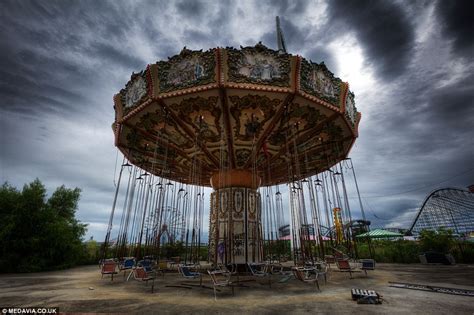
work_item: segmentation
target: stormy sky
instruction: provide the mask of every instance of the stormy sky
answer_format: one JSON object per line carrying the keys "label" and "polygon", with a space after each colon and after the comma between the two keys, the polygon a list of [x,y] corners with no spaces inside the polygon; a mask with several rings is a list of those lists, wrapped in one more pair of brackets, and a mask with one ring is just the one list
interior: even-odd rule
{"label": "stormy sky", "polygon": [[362,114],[358,139],[350,154],[355,166],[367,217],[374,226],[409,227],[426,195],[436,187],[464,187],[474,183],[474,1],[352,1],[342,0],[320,1],[103,1],[71,0],[53,1],[3,0],[0,5],[0,180],[18,187],[37,178],[43,181],[50,193],[59,185],[83,189],[77,217],[89,225],[87,237],[103,240],[114,193],[114,177],[116,154],[111,127],[114,117],[112,98],[129,80],[131,73],[144,69],[146,65],[179,53],[184,46],[190,49],[249,46],[261,41],[269,47],[276,48],[275,16],[280,16],[288,51],[318,62],[323,61],[341,79],[348,82],[356,97],[356,105]]}

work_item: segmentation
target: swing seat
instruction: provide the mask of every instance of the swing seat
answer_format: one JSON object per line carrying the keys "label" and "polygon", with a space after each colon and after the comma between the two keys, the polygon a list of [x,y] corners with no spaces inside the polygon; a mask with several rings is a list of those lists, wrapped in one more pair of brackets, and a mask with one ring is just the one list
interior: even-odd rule
{"label": "swing seat", "polygon": [[209,270],[207,271],[211,279],[213,286],[214,291],[215,301],[217,301],[216,293],[217,289],[217,287],[231,287],[233,296],[234,294],[234,286],[232,282],[230,280],[231,276],[229,272],[224,271],[220,270],[212,271]]}
{"label": "swing seat", "polygon": [[142,267],[136,267],[133,272],[135,280],[142,281],[146,282],[146,286],[148,283],[148,281],[152,281],[151,292],[152,293],[154,293],[154,283],[155,277],[149,273]]}
{"label": "swing seat", "polygon": [[132,270],[135,265],[135,258],[133,257],[125,257],[121,262],[119,265],[119,270],[120,272],[124,271],[124,277],[125,279],[127,269],[128,270]]}
{"label": "swing seat", "polygon": [[318,278],[319,274],[315,268],[294,267],[292,269],[295,278],[304,283],[311,283],[315,285],[320,292],[320,288]]}
{"label": "swing seat", "polygon": [[199,278],[200,280],[200,286],[202,286],[202,274],[198,272],[192,272],[188,266],[179,266],[178,269],[182,276],[188,279],[195,279]]}
{"label": "swing seat", "polygon": [[349,260],[345,259],[339,259],[341,260],[336,260],[336,264],[340,272],[349,272],[350,276],[350,279],[352,279],[352,272],[355,272],[356,267],[351,266]]}
{"label": "swing seat", "polygon": [[252,276],[260,278],[268,277],[269,279],[269,286],[271,289],[271,275],[268,271],[267,273],[267,266],[263,264],[259,264],[249,263],[247,265],[252,275]]}
{"label": "swing seat", "polygon": [[107,261],[103,261],[101,268],[101,274],[103,279],[104,274],[107,275],[111,275],[111,281],[113,281],[113,278],[114,274],[118,274],[118,272],[116,269],[117,265],[115,261],[113,260],[105,260]]}
{"label": "swing seat", "polygon": [[373,259],[360,259],[359,261],[361,264],[360,269],[364,271],[366,276],[367,276],[367,270],[375,270],[375,260]]}
{"label": "swing seat", "polygon": [[153,276],[157,276],[157,274],[161,274],[162,277],[164,277],[164,271],[158,266],[156,266],[155,261],[154,261],[150,259],[144,259],[140,261],[137,264],[138,267],[143,267],[145,271],[149,274],[152,274]]}
{"label": "swing seat", "polygon": [[138,267],[143,267],[146,272],[149,273],[154,272],[153,267],[153,261],[146,259],[142,260],[140,260],[137,264]]}

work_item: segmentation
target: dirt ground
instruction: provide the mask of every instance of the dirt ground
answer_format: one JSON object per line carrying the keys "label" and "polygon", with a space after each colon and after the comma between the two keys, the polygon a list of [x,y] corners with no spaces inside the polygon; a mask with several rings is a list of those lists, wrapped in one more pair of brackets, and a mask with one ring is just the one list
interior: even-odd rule
{"label": "dirt ground", "polygon": [[[378,264],[376,271],[370,271],[367,278],[363,272],[354,273],[354,279],[350,279],[348,274],[333,270],[329,275],[327,283],[321,280],[321,291],[317,291],[313,286],[294,279],[279,282],[283,276],[273,276],[271,289],[266,281],[262,280],[243,282],[245,286],[236,288],[234,297],[230,288],[222,288],[218,294],[215,302],[209,276],[203,276],[204,289],[197,286],[169,287],[183,283],[199,284],[199,280],[187,280],[175,273],[166,273],[164,277],[157,277],[155,284],[155,292],[151,294],[151,286],[133,279],[125,282],[122,275],[115,276],[113,282],[108,275],[102,279],[99,268],[95,266],[85,266],[62,271],[26,274],[0,274],[0,306],[16,307],[25,306],[48,307],[59,307],[60,312],[73,313],[128,313],[151,314],[285,314],[321,313],[326,314],[474,314],[474,297],[453,295],[389,287],[389,281],[393,281],[461,288],[474,290],[474,265],[460,265],[448,266],[415,264],[411,265],[385,264]],[[351,299],[351,288],[372,289],[381,294],[384,300],[381,305],[360,305]]]}

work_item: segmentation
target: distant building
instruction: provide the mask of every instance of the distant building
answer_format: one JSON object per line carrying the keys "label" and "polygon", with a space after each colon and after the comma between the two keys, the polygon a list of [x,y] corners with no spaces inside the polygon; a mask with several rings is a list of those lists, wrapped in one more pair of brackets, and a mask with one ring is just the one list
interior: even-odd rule
{"label": "distant building", "polygon": [[[279,238],[284,238],[290,235],[290,225],[284,225],[279,228]],[[309,235],[314,235],[314,225],[312,224],[308,224],[310,225],[303,225],[302,228],[304,229],[308,228]]]}

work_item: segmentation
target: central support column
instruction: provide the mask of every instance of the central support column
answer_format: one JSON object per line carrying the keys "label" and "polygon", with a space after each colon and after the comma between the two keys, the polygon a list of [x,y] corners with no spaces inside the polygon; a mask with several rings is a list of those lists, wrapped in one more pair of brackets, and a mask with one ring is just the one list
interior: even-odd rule
{"label": "central support column", "polygon": [[211,262],[228,264],[234,263],[261,262],[263,257],[263,244],[261,220],[261,199],[257,189],[260,184],[260,178],[248,171],[242,170],[231,170],[216,172],[211,178],[211,184],[215,191],[211,195],[210,211],[209,254]]}

